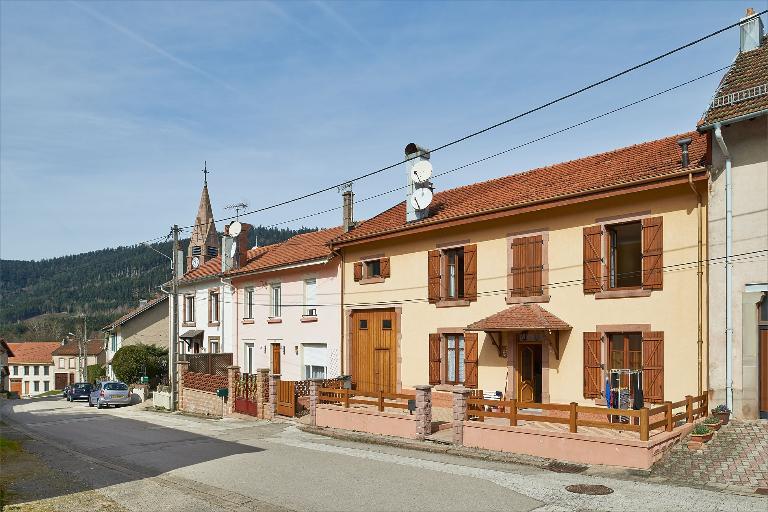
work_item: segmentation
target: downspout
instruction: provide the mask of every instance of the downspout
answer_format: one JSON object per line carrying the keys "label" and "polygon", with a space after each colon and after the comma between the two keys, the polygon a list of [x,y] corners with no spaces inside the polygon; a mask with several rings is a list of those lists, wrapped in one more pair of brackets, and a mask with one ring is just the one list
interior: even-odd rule
{"label": "downspout", "polygon": [[698,377],[698,393],[699,397],[703,391],[703,275],[702,266],[703,256],[702,233],[702,197],[693,182],[692,173],[688,174],[689,184],[697,199],[697,220],[698,232],[697,251],[698,255],[697,260],[697,316],[698,326],[697,349]]}
{"label": "downspout", "polygon": [[340,375],[345,376],[345,347],[346,339],[344,325],[344,299],[345,271],[344,250],[338,252],[341,259],[340,264],[341,282],[340,305],[340,334],[341,338],[340,349]]}
{"label": "downspout", "polygon": [[732,359],[733,347],[732,281],[733,234],[732,229],[733,216],[732,207],[732,175],[731,168],[732,164],[731,157],[723,137],[720,123],[716,123],[714,133],[719,147],[725,157],[725,190],[726,212],[726,406],[733,411],[733,363]]}

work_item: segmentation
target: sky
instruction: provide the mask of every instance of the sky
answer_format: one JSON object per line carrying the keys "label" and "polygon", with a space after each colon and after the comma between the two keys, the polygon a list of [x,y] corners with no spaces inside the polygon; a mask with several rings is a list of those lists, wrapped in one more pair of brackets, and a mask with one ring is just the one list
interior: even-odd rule
{"label": "sky", "polygon": [[[209,187],[215,218],[232,215],[224,206],[244,201],[252,211],[335,184],[402,160],[407,142],[433,148],[534,107],[738,21],[748,7],[764,10],[767,1],[697,2],[258,2],[254,1],[88,2],[82,1],[24,2],[0,1],[0,258],[34,260],[142,242],[167,235],[172,225],[188,226],[194,223],[207,160]],[[432,155],[435,172],[450,170],[731,64],[739,48],[737,27],[702,43],[570,99]],[[438,191],[695,129],[724,71],[657,98],[567,132],[433,180]],[[330,227],[341,224],[341,210],[293,220],[341,205],[341,195],[335,190],[240,219],[258,225]],[[401,166],[354,183],[356,219],[368,218],[405,199],[403,191],[363,200],[405,184],[405,167]]]}

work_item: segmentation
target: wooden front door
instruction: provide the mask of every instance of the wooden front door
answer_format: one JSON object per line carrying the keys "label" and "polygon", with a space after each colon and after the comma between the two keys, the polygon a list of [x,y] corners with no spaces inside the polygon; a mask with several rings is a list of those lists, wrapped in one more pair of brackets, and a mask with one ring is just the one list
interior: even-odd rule
{"label": "wooden front door", "polygon": [[520,343],[518,346],[518,366],[517,399],[521,402],[532,402],[541,403],[541,398],[542,355],[542,348],[540,344]]}
{"label": "wooden front door", "polygon": [[24,393],[25,395],[29,395],[30,393],[30,383],[29,381],[25,381],[24,384]]}
{"label": "wooden front door", "polygon": [[768,326],[760,328],[759,335],[759,402],[760,418],[768,418]]}
{"label": "wooden front door", "polygon": [[17,393],[21,396],[22,388],[22,380],[20,379],[11,379],[10,382],[10,391],[13,392]]}
{"label": "wooden front door", "polygon": [[381,391],[392,393],[397,392],[397,334],[398,330],[396,315],[394,309],[384,309],[380,310],[366,310],[353,312],[350,318],[351,326],[350,372],[354,388],[359,391],[375,393]]}
{"label": "wooden front door", "polygon": [[281,347],[279,343],[272,343],[271,346],[272,355],[271,359],[272,365],[272,374],[279,375],[281,372],[281,359],[280,361],[281,353]]}
{"label": "wooden front door", "polygon": [[68,385],[68,374],[66,373],[56,373],[55,376],[55,389],[61,390]]}

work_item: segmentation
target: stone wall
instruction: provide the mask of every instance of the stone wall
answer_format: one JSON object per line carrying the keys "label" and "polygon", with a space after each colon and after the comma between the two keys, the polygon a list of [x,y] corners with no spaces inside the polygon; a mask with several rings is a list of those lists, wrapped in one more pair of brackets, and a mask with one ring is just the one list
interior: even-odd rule
{"label": "stone wall", "polygon": [[185,388],[181,400],[180,409],[185,412],[209,416],[219,417],[223,417],[224,411],[223,400],[215,394],[189,388]]}

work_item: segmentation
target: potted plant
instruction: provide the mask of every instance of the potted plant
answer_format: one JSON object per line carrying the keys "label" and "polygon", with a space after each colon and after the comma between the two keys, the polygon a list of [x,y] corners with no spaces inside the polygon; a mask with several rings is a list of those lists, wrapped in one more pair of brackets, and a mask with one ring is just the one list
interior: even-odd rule
{"label": "potted plant", "polygon": [[711,411],[713,415],[717,416],[720,420],[722,425],[728,425],[731,412],[725,404],[720,404],[715,408]]}
{"label": "potted plant", "polygon": [[696,442],[705,443],[712,439],[714,433],[710,428],[702,423],[698,423],[694,428],[691,433],[691,440]]}
{"label": "potted plant", "polygon": [[703,423],[709,428],[714,431],[718,431],[722,424],[718,416],[713,415],[706,418]]}

